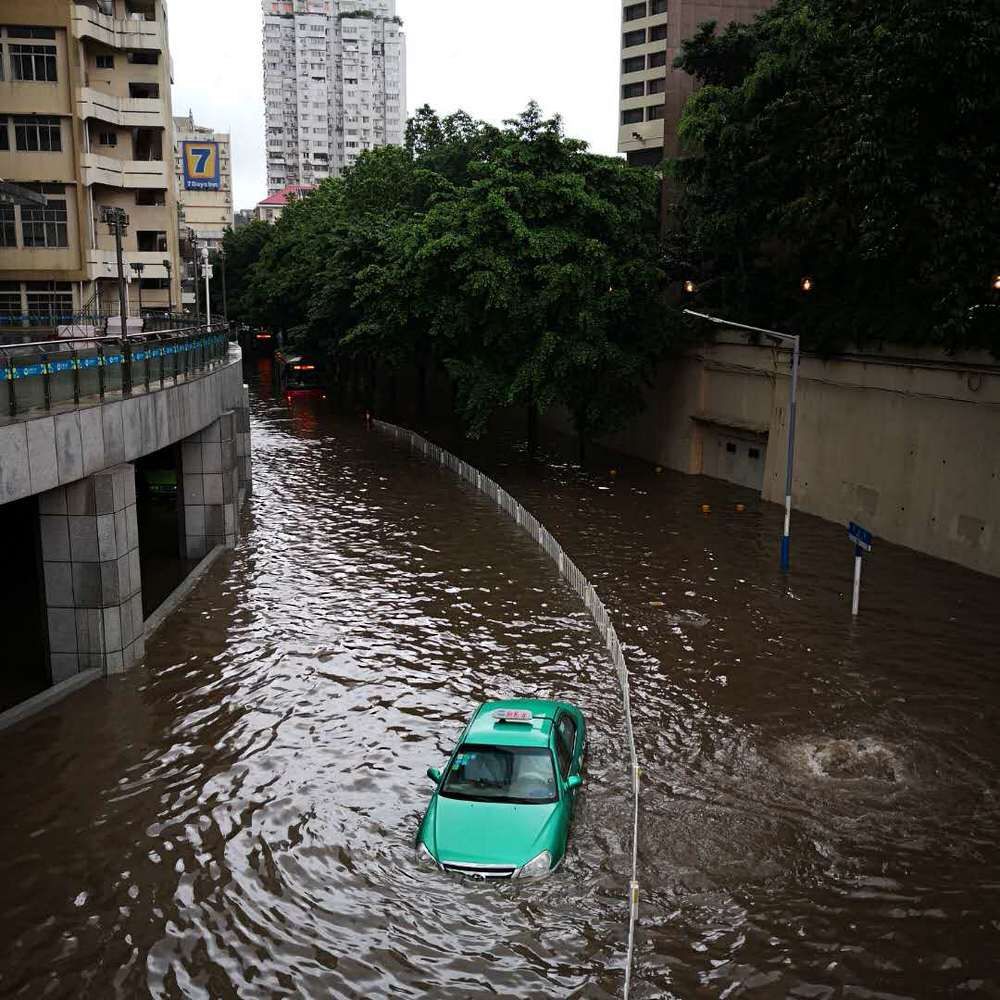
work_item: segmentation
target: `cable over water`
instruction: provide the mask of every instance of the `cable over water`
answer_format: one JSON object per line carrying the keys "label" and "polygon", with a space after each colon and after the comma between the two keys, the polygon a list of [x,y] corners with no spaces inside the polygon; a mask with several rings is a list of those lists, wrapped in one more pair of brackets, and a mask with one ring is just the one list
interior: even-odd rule
{"label": "cable over water", "polygon": [[605,643],[609,658],[617,673],[622,697],[626,741],[629,753],[633,804],[633,819],[630,881],[628,889],[629,910],[626,951],[624,996],[627,1000],[630,994],[639,898],[638,865],[638,848],[640,781],[640,771],[635,745],[630,703],[630,690],[628,668],[619,639],[605,607],[592,585],[563,550],[560,544],[538,520],[505,490],[475,467],[409,429],[385,422],[376,420],[375,427],[406,443],[428,459],[450,469],[496,503],[506,513],[536,542],[557,565],[561,574],[571,585],[583,601]]}

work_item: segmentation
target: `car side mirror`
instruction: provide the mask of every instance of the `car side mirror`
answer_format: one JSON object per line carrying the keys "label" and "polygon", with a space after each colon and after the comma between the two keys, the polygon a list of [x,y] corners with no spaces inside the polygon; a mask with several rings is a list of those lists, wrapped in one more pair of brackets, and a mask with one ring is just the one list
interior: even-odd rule
{"label": "car side mirror", "polygon": [[578,775],[572,775],[567,778],[565,785],[568,790],[576,789],[582,785],[582,778]]}
{"label": "car side mirror", "polygon": [[429,767],[426,772],[428,778],[432,779],[436,783],[440,782],[442,774],[441,770],[433,767]]}

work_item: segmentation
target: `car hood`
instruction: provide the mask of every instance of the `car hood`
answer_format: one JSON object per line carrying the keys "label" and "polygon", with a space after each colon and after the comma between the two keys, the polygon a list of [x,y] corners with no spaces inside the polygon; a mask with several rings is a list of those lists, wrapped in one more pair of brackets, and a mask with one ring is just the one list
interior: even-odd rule
{"label": "car hood", "polygon": [[423,828],[424,841],[438,861],[522,866],[543,850],[555,853],[553,841],[557,825],[556,818],[562,804],[521,804],[466,801],[436,795],[429,809]]}

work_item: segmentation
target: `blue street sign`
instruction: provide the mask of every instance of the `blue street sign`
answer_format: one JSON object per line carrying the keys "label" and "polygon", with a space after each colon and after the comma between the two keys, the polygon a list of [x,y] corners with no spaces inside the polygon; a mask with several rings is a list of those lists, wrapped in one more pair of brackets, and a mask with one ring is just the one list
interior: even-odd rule
{"label": "blue street sign", "polygon": [[867,551],[871,551],[873,537],[871,533],[856,523],[850,522],[848,528],[849,537],[853,543]]}

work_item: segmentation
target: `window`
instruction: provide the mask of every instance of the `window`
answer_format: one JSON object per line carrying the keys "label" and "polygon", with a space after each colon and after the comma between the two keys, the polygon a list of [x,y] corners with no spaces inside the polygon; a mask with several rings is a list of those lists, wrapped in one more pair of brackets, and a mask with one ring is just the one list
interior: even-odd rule
{"label": "window", "polygon": [[644,44],[646,41],[646,29],[639,29],[623,33],[623,48],[631,47]]}
{"label": "window", "polygon": [[129,97],[133,99],[159,99],[160,93],[159,88],[159,84],[155,83],[139,82],[129,82]]}
{"label": "window", "polygon": [[551,751],[541,748],[463,743],[452,759],[440,791],[442,797],[459,800],[533,804],[552,803],[559,801]]}
{"label": "window", "polygon": [[648,82],[647,89],[647,94],[651,95],[663,93],[665,92],[665,78],[658,78]]}
{"label": "window", "polygon": [[643,112],[641,108],[624,110],[622,113],[622,124],[624,125],[636,123],[643,121]]}
{"label": "window", "polygon": [[624,74],[643,71],[646,65],[646,61],[645,56],[637,56],[624,59],[622,63],[622,70]]}
{"label": "window", "polygon": [[27,247],[40,248],[64,248],[68,246],[67,204],[65,200],[49,200],[45,207],[34,206],[21,208],[23,245]]}
{"label": "window", "polygon": [[9,131],[8,120],[6,116],[0,116],[0,150],[9,150],[10,148]]}
{"label": "window", "polygon": [[71,316],[73,312],[73,304],[72,285],[68,282],[47,281],[47,282],[26,282],[28,315],[52,317],[57,316]]}
{"label": "window", "polygon": [[99,145],[106,146],[117,146],[117,135],[112,132],[104,132],[99,133],[98,140]]}
{"label": "window", "polygon": [[658,105],[647,107],[647,121],[663,120],[664,116],[664,105],[660,104]]}
{"label": "window", "polygon": [[165,197],[165,191],[153,189],[147,190],[138,190],[135,194],[135,202],[137,206],[161,206],[166,204]]}
{"label": "window", "polygon": [[56,66],[56,47],[45,45],[13,45],[9,45],[12,75],[13,80],[26,81],[57,82]]}
{"label": "window", "polygon": [[752,447],[748,449],[748,454],[749,458],[755,460],[760,458],[760,449]]}
{"label": "window", "polygon": [[13,248],[17,246],[16,235],[15,214],[13,205],[0,205],[0,247]]}
{"label": "window", "polygon": [[654,26],[650,29],[649,36],[650,42],[656,41],[665,40],[667,36],[667,26],[664,24]]}
{"label": "window", "polygon": [[32,26],[17,25],[19,26],[7,26],[7,34],[9,38],[30,39],[55,39],[55,29],[50,27]]}
{"label": "window", "polygon": [[22,316],[21,292],[19,282],[3,281],[0,285],[0,317]]}
{"label": "window", "polygon": [[568,777],[571,766],[576,737],[576,728],[572,718],[567,715],[563,715],[557,725],[556,749],[561,773],[564,779]]}
{"label": "window", "polygon": [[666,52],[655,52],[650,54],[649,59],[649,68],[661,67],[666,65]]}
{"label": "window", "polygon": [[650,13],[654,15],[667,12],[668,0],[652,0],[650,8]]}
{"label": "window", "polygon": [[137,249],[140,252],[167,252],[168,248],[166,231],[136,231]]}
{"label": "window", "polygon": [[647,16],[646,15],[647,6],[645,2],[628,5],[624,8],[623,15],[623,20],[627,22]]}
{"label": "window", "polygon": [[114,69],[114,59],[113,55],[96,55],[96,67],[99,69]]}
{"label": "window", "polygon": [[640,82],[627,84],[622,86],[622,99],[628,99],[643,96],[643,84]]}
{"label": "window", "polygon": [[128,54],[127,58],[129,63],[137,65],[157,65],[159,61],[159,53],[155,51],[133,51]]}
{"label": "window", "polygon": [[13,120],[15,133],[15,146],[18,151],[61,151],[61,125],[59,117],[31,116],[15,116]]}

